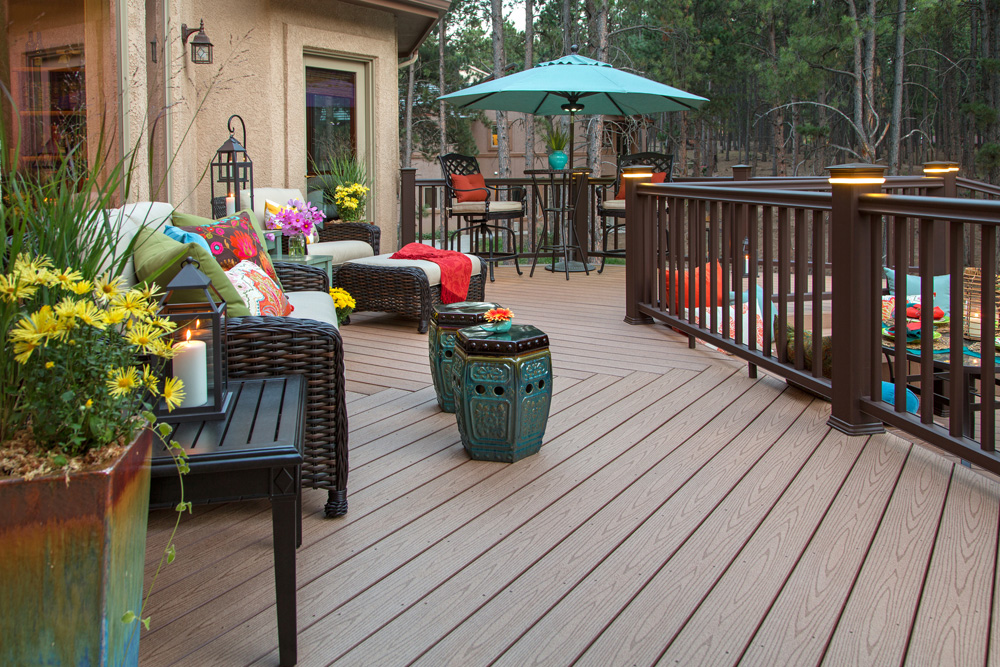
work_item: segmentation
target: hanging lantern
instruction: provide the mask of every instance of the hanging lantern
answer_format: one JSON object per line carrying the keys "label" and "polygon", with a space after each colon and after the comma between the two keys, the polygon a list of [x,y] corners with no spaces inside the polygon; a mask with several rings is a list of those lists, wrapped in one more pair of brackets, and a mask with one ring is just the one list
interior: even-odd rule
{"label": "hanging lantern", "polygon": [[[253,164],[246,151],[246,128],[241,116],[233,114],[229,119],[227,125],[230,136],[217,151],[214,161],[210,163],[211,175],[211,195],[213,207],[213,216],[231,215],[240,208],[240,192],[249,190],[251,208],[254,208],[253,189]],[[243,129],[243,143],[235,139],[233,120],[238,119]]]}
{"label": "hanging lantern", "polygon": [[185,397],[178,407],[168,414],[165,404],[158,405],[154,413],[171,421],[202,421],[223,419],[228,409],[230,396],[227,383],[226,326],[226,304],[207,276],[200,270],[198,262],[189,256],[173,280],[166,286],[166,292],[160,302],[160,316],[175,322],[176,328],[172,335],[177,350],[173,359],[167,360],[163,372],[164,377],[175,377],[182,380]]}

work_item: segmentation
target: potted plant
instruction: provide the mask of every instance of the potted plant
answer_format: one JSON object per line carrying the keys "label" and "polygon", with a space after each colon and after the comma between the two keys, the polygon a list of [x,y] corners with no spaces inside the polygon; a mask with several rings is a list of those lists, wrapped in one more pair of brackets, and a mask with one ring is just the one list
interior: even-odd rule
{"label": "potted plant", "polygon": [[546,118],[542,120],[542,137],[544,142],[550,151],[548,157],[550,168],[555,169],[564,169],[568,160],[568,156],[565,151],[569,140],[568,134],[562,129],[561,125],[554,124],[551,119]]}
{"label": "potted plant", "polygon": [[366,204],[369,188],[360,183],[356,182],[347,185],[338,185],[335,190],[335,202],[338,208],[339,216],[342,221],[349,222],[356,222],[361,221],[366,209]]}
{"label": "potted plant", "polygon": [[[119,277],[131,248],[119,249],[120,227],[108,212],[128,181],[131,163],[96,159],[82,170],[67,156],[52,174],[18,172],[5,164],[0,219],[0,232],[7,241],[6,253],[0,256],[0,338],[0,494],[4,508],[0,520],[0,664],[138,664],[138,622],[141,616],[153,416],[149,411],[150,401],[162,399],[170,407],[182,398],[182,388],[176,380],[161,381],[145,360],[152,356],[171,356],[170,323],[158,317],[154,287],[127,290]],[[183,454],[172,450],[181,469]]]}
{"label": "potted plant", "polygon": [[313,189],[322,190],[322,199],[324,206],[324,211],[329,218],[337,217],[339,213],[336,203],[336,190],[338,186],[346,186],[356,183],[367,186],[368,180],[366,167],[357,157],[352,149],[339,146],[331,146],[325,151],[330,157],[319,161],[311,161],[310,168],[314,175]]}

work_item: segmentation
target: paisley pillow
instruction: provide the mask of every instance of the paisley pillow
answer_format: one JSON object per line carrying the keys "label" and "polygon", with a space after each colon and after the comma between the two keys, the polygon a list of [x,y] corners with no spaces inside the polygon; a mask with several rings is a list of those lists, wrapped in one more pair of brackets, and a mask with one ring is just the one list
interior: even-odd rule
{"label": "paisley pillow", "polygon": [[210,224],[196,226],[180,227],[185,231],[196,233],[205,239],[213,256],[224,270],[228,271],[244,260],[254,263],[262,269],[277,284],[278,277],[268,255],[263,249],[247,211],[242,211],[236,214],[217,220]]}
{"label": "paisley pillow", "polygon": [[293,311],[293,307],[288,301],[281,289],[259,266],[248,260],[243,260],[225,273],[233,284],[253,316],[287,316]]}

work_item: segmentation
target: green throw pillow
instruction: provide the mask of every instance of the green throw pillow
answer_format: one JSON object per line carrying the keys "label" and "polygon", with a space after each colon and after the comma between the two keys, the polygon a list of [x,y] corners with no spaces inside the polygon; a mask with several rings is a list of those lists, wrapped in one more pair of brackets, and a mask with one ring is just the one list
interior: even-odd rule
{"label": "green throw pillow", "polygon": [[[201,271],[207,275],[216,289],[227,304],[227,312],[230,317],[250,316],[250,312],[239,294],[222,269],[209,252],[196,243],[181,243],[152,228],[144,227],[137,232],[133,256],[137,280],[141,282],[154,282],[162,288],[166,287],[167,283],[176,276],[181,266],[181,262],[190,256],[199,262]],[[188,294],[182,291],[176,294],[177,299],[183,300],[202,301],[202,295],[195,293]]]}
{"label": "green throw pillow", "polygon": [[[824,336],[821,340],[822,370],[822,376],[832,380],[832,337]],[[804,357],[804,368],[810,372],[813,368],[813,333],[807,330],[803,335]],[[796,330],[791,326],[786,324],[786,358],[788,362],[794,364],[795,356]],[[779,317],[774,318],[774,331],[776,336],[780,323]]]}

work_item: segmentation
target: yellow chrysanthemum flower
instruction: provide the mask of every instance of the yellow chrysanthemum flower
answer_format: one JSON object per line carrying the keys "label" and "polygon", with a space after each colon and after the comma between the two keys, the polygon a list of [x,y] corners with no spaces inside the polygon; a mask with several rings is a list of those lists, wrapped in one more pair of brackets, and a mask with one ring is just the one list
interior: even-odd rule
{"label": "yellow chrysanthemum flower", "polygon": [[137,369],[133,367],[124,368],[114,369],[111,377],[106,383],[110,393],[115,397],[121,397],[127,395],[139,385],[139,375]]}
{"label": "yellow chrysanthemum flower", "polygon": [[166,378],[163,389],[162,395],[169,412],[179,406],[185,397],[185,393],[183,389],[183,384],[181,380],[175,377]]}
{"label": "yellow chrysanthemum flower", "polygon": [[93,289],[93,284],[88,280],[78,280],[77,282],[73,283],[67,287],[68,290],[78,295],[84,295],[90,293]]}
{"label": "yellow chrysanthemum flower", "polygon": [[67,268],[59,272],[52,272],[51,274],[57,284],[67,289],[69,289],[84,278],[79,271]]}
{"label": "yellow chrysanthemum flower", "polygon": [[47,369],[51,369],[55,366],[55,362],[51,361],[49,361],[45,363],[45,368]]}
{"label": "yellow chrysanthemum flower", "polygon": [[140,318],[146,316],[149,310],[148,300],[137,290],[130,290],[130,291],[118,294],[111,299],[111,303],[112,307],[124,309],[131,317]]}
{"label": "yellow chrysanthemum flower", "polygon": [[119,276],[114,278],[109,278],[107,273],[103,276],[95,279],[95,296],[103,302],[107,302],[122,293],[122,289],[123,277]]}
{"label": "yellow chrysanthemum flower", "polygon": [[82,306],[77,313],[77,318],[84,323],[97,329],[102,330],[107,327],[108,323],[105,311],[93,303],[87,302],[81,302]]}
{"label": "yellow chrysanthemum flower", "polygon": [[15,359],[18,363],[25,364],[29,359],[32,352],[42,345],[41,341],[29,340],[19,340],[14,342],[13,349],[15,355]]}
{"label": "yellow chrysanthemum flower", "polygon": [[159,333],[147,323],[139,323],[129,330],[125,337],[131,345],[141,349],[144,352],[150,352],[154,343],[159,337]]}
{"label": "yellow chrysanthemum flower", "polygon": [[149,365],[144,365],[143,368],[141,383],[143,387],[155,395],[159,393],[158,390],[159,380],[158,378]]}
{"label": "yellow chrysanthemum flower", "polygon": [[52,308],[46,305],[34,313],[21,319],[11,330],[9,336],[12,341],[28,341],[43,344],[46,339],[61,337],[62,330]]}
{"label": "yellow chrysanthemum flower", "polygon": [[172,344],[166,339],[161,337],[161,338],[156,339],[150,347],[150,353],[158,357],[169,359],[175,357],[175,350]]}
{"label": "yellow chrysanthemum flower", "polygon": [[37,285],[27,283],[21,280],[20,277],[12,274],[8,275],[0,276],[0,297],[9,302],[14,302],[18,300],[31,298],[37,291]]}
{"label": "yellow chrysanthemum flower", "polygon": [[126,320],[129,316],[128,312],[122,308],[111,308],[105,312],[105,320],[110,325],[116,325],[121,323]]}
{"label": "yellow chrysanthemum flower", "polygon": [[138,286],[134,289],[140,292],[144,299],[156,301],[160,293],[160,287],[154,282],[144,286]]}

